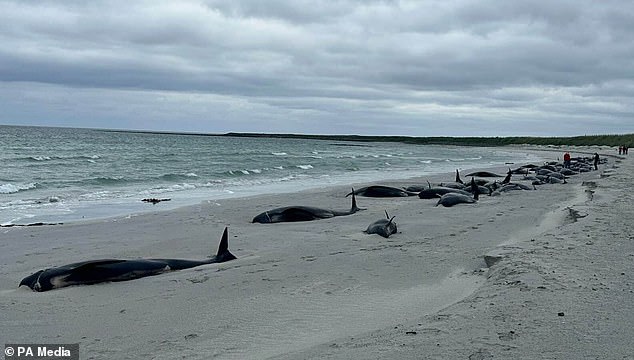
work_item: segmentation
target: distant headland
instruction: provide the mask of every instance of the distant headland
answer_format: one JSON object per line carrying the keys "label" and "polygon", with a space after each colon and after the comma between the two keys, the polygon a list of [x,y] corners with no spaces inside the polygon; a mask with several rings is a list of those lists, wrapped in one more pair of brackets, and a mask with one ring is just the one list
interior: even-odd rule
{"label": "distant headland", "polygon": [[339,141],[360,142],[395,142],[425,145],[485,146],[527,145],[556,146],[625,146],[630,147],[634,146],[634,134],[587,135],[566,137],[506,136],[484,137],[462,137],[440,136],[428,137],[406,136],[381,136],[359,135],[325,135],[281,133],[247,133],[243,132],[215,133],[167,131],[112,129],[89,129],[99,131],[159,134],[194,136],[244,137],[259,138],[305,139]]}

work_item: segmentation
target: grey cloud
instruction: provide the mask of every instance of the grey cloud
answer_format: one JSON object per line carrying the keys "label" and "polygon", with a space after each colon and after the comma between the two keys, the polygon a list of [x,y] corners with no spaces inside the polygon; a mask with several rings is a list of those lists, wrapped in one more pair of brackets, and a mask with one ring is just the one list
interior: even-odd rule
{"label": "grey cloud", "polygon": [[[300,1],[171,1],[126,2],[122,1],[69,2],[47,1],[2,1],[0,15],[0,83],[7,92],[14,88],[40,95],[43,89],[72,89],[74,96],[83,91],[101,94],[95,105],[86,99],[81,106],[89,114],[91,105],[108,119],[107,101],[121,101],[150,113],[152,106],[160,106],[162,114],[187,114],[191,117],[187,125],[200,131],[232,130],[232,124],[211,118],[229,119],[240,131],[266,131],[257,121],[280,121],[276,129],[319,132],[313,124],[332,124],[328,132],[385,132],[384,121],[393,123],[393,132],[417,132],[421,135],[449,131],[446,135],[470,133],[459,129],[475,125],[483,135],[499,131],[502,123],[506,132],[536,132],[536,123],[552,124],[553,120],[562,121],[562,132],[571,132],[576,125],[565,126],[568,116],[600,133],[608,122],[614,128],[608,132],[633,130],[626,117],[632,114],[634,39],[634,4],[615,1],[527,1],[519,2],[497,1]],[[0,121],[35,121],[35,115],[19,108],[20,101],[9,97],[3,105],[10,108]],[[74,118],[60,108],[44,102],[58,121]],[[133,125],[139,114],[116,110],[114,116]],[[182,126],[183,121],[171,123],[167,117],[157,114],[163,128]],[[156,103],[155,94],[170,94],[170,103]],[[193,96],[206,101],[185,101]],[[146,126],[160,126],[149,120]]]}

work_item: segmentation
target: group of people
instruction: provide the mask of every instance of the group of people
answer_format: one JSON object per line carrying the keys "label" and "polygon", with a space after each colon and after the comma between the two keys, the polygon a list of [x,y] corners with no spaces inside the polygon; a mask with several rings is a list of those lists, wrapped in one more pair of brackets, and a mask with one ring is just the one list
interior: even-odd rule
{"label": "group of people", "polygon": [[619,155],[623,155],[628,154],[629,147],[624,145],[623,146],[619,146]]}
{"label": "group of people", "polygon": [[[571,156],[569,152],[566,152],[563,157],[563,160],[564,168],[570,168],[571,160]],[[598,165],[600,161],[600,158],[598,153],[594,153],[593,158],[593,163],[595,170],[598,170]],[[622,147],[619,147],[620,155],[622,150],[623,151]]]}

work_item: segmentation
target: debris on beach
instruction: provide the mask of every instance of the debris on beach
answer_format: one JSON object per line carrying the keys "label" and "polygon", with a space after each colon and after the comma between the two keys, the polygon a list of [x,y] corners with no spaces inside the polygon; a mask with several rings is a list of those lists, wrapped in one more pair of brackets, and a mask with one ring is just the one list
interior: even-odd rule
{"label": "debris on beach", "polygon": [[146,198],[141,200],[144,202],[153,203],[151,204],[155,205],[160,202],[166,201],[170,201],[172,199],[168,198],[159,199],[157,198]]}
{"label": "debris on beach", "polygon": [[0,227],[25,227],[42,226],[46,226],[63,225],[63,223],[50,223],[36,222],[38,223],[20,224],[0,224]]}

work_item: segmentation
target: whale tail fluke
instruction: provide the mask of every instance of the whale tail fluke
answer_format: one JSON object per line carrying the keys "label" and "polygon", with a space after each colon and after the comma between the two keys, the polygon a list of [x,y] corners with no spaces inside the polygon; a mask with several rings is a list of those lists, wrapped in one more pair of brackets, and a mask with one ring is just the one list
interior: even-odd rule
{"label": "whale tail fluke", "polygon": [[222,237],[219,244],[217,253],[215,257],[218,263],[219,262],[223,262],[233,260],[237,258],[229,251],[228,246],[228,227],[225,227]]}
{"label": "whale tail fluke", "polygon": [[393,221],[395,217],[396,216],[392,216],[391,219],[387,211],[388,210],[384,210],[386,217],[386,218],[388,221],[387,225],[385,226],[389,226]]}

